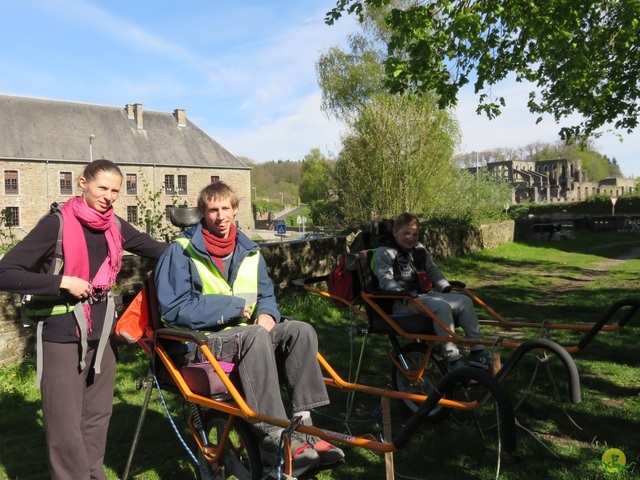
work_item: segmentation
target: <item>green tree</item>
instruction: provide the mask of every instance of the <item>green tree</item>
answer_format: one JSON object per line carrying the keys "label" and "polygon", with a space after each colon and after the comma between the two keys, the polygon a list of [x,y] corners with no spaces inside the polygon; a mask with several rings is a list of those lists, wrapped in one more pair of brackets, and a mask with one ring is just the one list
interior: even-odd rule
{"label": "green tree", "polygon": [[343,139],[343,149],[336,163],[334,179],[342,213],[349,224],[357,225],[369,220],[373,211],[378,217],[392,217],[404,211],[410,211],[427,216],[450,201],[442,195],[455,181],[457,170],[451,161],[459,136],[458,124],[446,110],[438,110],[434,97],[426,95],[418,99],[411,96],[380,94],[372,99],[349,125],[350,134]]}
{"label": "green tree", "polygon": [[[164,185],[154,192],[151,188],[146,180],[141,180],[143,195],[136,195],[136,201],[140,214],[136,222],[133,222],[134,225],[141,227],[156,240],[171,242],[178,234],[178,229],[166,221],[165,216],[165,208],[161,200],[163,197]],[[175,193],[171,199],[171,204],[175,207],[180,206],[180,198]],[[187,206],[186,202],[182,201],[182,206]]]}
{"label": "green tree", "polygon": [[325,156],[321,153],[319,149],[314,148],[304,158],[301,174],[301,184],[299,190],[300,201],[307,204],[317,200],[328,198],[330,186],[329,184],[330,180],[331,168]]}
{"label": "green tree", "polygon": [[[252,164],[251,181],[251,187],[257,189],[251,193],[255,196],[254,200],[259,199],[275,202],[288,204],[293,201],[293,197],[298,197],[298,187],[301,182],[301,172],[303,161],[288,161],[271,161],[260,163]],[[283,194],[282,198],[279,193]]]}
{"label": "green tree", "polygon": [[[384,87],[385,78],[383,62],[386,57],[386,43],[390,37],[384,21],[384,9],[367,9],[361,20],[362,31],[348,36],[348,53],[334,47],[323,54],[317,64],[318,77],[323,93],[323,108],[326,114],[333,116],[346,124],[348,133],[343,139],[343,149],[338,158],[333,175],[334,197],[311,205],[314,224],[329,225],[329,214],[339,218],[340,227],[363,225],[374,215],[390,219],[403,211],[411,211],[425,218],[449,216],[470,223],[502,217],[513,193],[510,186],[490,178],[472,176],[456,168],[452,156],[460,138],[459,125],[449,110],[441,107],[435,94],[424,90],[420,96],[409,93],[389,93]],[[394,4],[407,6],[412,0],[397,0]]]}
{"label": "green tree", "polygon": [[319,85],[322,91],[322,101],[321,108],[326,114],[344,122],[352,121],[373,96],[383,92],[384,69],[382,64],[383,56],[376,48],[374,40],[360,33],[355,33],[348,36],[347,40],[349,51],[344,51],[337,47],[332,47],[322,54],[316,64],[316,68]]}
{"label": "green tree", "polygon": [[607,160],[609,168],[609,177],[619,177],[617,178],[623,177],[620,167],[616,159],[615,158],[611,159],[605,156],[604,158]]}
{"label": "green tree", "polygon": [[282,207],[281,203],[276,203],[265,200],[253,200],[252,203],[252,207],[255,215],[262,215],[268,212],[274,212],[279,211]]}
{"label": "green tree", "polygon": [[13,222],[12,222],[10,210],[7,208],[0,210],[0,254],[3,254],[7,252],[14,246],[18,243],[18,241],[12,229]]}
{"label": "green tree", "polygon": [[310,216],[311,222],[315,227],[339,232],[345,230],[346,225],[340,202],[336,197],[332,199],[324,199],[313,202],[310,206]]}
{"label": "green tree", "polygon": [[478,98],[477,112],[492,118],[500,114],[507,101],[503,96],[494,96],[493,87],[512,74],[518,82],[529,81],[532,85],[528,105],[530,111],[541,116],[549,113],[557,122],[571,114],[580,114],[583,119],[579,124],[559,129],[562,140],[586,139],[608,124],[631,133],[637,126],[640,103],[640,50],[638,40],[640,36],[640,2],[636,0],[573,0],[514,2],[487,0],[440,0],[400,2],[393,0],[337,0],[336,7],[326,14],[325,22],[332,25],[344,12],[365,18],[368,9],[387,8],[385,20],[390,34],[388,42],[388,55],[384,61],[387,87],[392,92],[436,92],[440,108],[456,105],[460,88],[472,82]]}
{"label": "green tree", "polygon": [[481,171],[477,174],[473,174],[465,169],[457,173],[455,184],[449,187],[445,193],[446,198],[450,199],[436,215],[445,216],[449,220],[453,220],[471,224],[478,224],[490,221],[502,220],[507,218],[506,212],[510,206],[514,190],[513,186],[501,179],[492,177],[488,171]]}

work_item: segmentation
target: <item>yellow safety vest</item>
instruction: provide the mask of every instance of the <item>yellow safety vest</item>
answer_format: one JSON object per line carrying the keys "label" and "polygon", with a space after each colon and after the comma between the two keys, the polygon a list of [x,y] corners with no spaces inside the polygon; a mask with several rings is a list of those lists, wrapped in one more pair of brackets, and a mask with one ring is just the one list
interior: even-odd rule
{"label": "yellow safety vest", "polygon": [[186,252],[194,263],[197,271],[201,278],[203,287],[202,294],[222,294],[235,296],[244,298],[252,311],[257,301],[258,290],[259,264],[259,252],[255,251],[248,254],[242,261],[238,269],[237,273],[233,286],[230,286],[219,270],[214,265],[209,256],[203,256],[194,249],[189,238],[184,237],[179,237],[175,241],[182,245]]}

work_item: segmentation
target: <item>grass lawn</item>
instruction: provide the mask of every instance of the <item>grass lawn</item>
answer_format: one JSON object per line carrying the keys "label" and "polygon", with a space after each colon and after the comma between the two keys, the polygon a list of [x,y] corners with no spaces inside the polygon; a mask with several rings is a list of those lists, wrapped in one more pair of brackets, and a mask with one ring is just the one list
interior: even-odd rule
{"label": "grass lawn", "polygon": [[[488,404],[475,415],[455,413],[436,425],[423,427],[404,448],[394,453],[394,468],[397,479],[496,479],[569,479],[640,478],[640,374],[640,313],[622,330],[599,333],[575,358],[581,378],[582,403],[568,403],[566,376],[557,358],[545,361],[532,352],[524,357],[504,384],[516,409],[516,417],[522,428],[518,429],[518,450],[512,455],[500,451],[494,408]],[[508,320],[563,323],[597,322],[614,302],[627,298],[640,299],[640,236],[629,234],[610,233],[588,234],[578,232],[576,240],[510,244],[496,249],[439,262],[440,267],[450,279],[465,281],[472,291]],[[33,360],[0,370],[0,479],[39,480],[47,477],[47,465]],[[365,322],[322,298],[293,290],[280,301],[283,312],[313,324],[318,334],[321,353],[344,378],[354,378]],[[152,397],[130,476],[140,480],[197,478],[191,460],[168,420],[157,390]],[[147,363],[144,353],[132,346],[121,346],[115,398],[105,463],[110,480],[122,476],[144,396],[135,384],[147,374]],[[338,479],[385,478],[384,457],[366,450],[346,447],[347,462],[332,471],[318,473],[318,480]],[[359,382],[384,388],[390,381],[389,343],[385,337],[369,335]],[[358,393],[353,402],[353,414],[347,430],[356,435],[380,438],[382,423],[378,398]],[[346,433],[344,417],[349,402],[345,394],[330,388],[332,404],[318,413],[315,424]],[[194,447],[183,427],[187,409],[181,398],[165,393],[168,410],[189,447]],[[540,329],[498,331],[485,328],[485,337],[493,339],[506,334],[510,340],[541,337]],[[626,471],[608,470],[602,461],[603,454],[613,447],[626,454]],[[398,431],[409,417],[400,403],[393,402],[391,410],[394,431]],[[565,346],[576,345],[582,334],[555,330],[550,337]],[[509,349],[500,349],[503,360],[509,358]]]}

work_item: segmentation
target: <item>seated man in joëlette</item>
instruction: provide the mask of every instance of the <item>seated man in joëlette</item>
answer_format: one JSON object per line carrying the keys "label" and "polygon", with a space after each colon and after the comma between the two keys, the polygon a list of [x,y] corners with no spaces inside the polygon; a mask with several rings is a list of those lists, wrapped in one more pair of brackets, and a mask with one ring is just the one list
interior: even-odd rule
{"label": "seated man in jo\u00eblette", "polygon": [[[317,356],[317,336],[312,326],[304,322],[282,319],[275,299],[273,285],[259,247],[235,226],[235,218],[239,208],[239,198],[229,186],[222,182],[215,182],[204,188],[198,197],[198,207],[203,217],[200,223],[180,234],[159,261],[155,271],[155,281],[161,317],[170,326],[211,332],[207,343],[218,360],[237,363],[237,370],[247,404],[256,412],[280,419],[288,419],[281,396],[278,371],[284,372],[294,415],[301,416],[304,424],[311,425],[310,410],[328,404],[329,400]],[[341,462],[345,456],[342,450],[319,438],[294,432],[292,436],[291,450],[294,477],[318,467],[327,467]],[[267,467],[273,467],[279,452],[281,428],[265,423],[252,425],[258,436],[263,464]],[[199,350],[185,346],[178,359],[183,364],[202,361]]]}

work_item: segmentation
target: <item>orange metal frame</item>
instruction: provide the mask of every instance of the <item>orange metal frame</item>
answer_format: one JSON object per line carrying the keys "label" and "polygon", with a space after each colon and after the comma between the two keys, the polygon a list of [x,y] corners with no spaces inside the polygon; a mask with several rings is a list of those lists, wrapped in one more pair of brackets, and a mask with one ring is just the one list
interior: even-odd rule
{"label": "orange metal frame", "polygon": [[[508,396],[500,384],[523,355],[531,349],[546,349],[561,357],[569,373],[571,400],[575,403],[580,402],[579,380],[577,370],[570,356],[560,347],[547,340],[526,340],[527,345],[507,342],[501,345],[517,349],[505,368],[494,377],[476,369],[466,368],[450,372],[442,378],[434,392],[430,396],[373,387],[344,380],[319,352],[316,358],[326,375],[324,381],[327,386],[349,392],[358,392],[378,396],[382,399],[394,399],[419,403],[419,409],[391,441],[378,441],[302,424],[294,426],[298,431],[324,439],[383,453],[390,453],[402,447],[421,424],[430,411],[437,406],[463,411],[475,411],[492,395],[500,410],[504,449],[508,451],[515,451],[515,421]],[[197,332],[191,336],[184,331],[166,328],[148,329],[145,337],[137,343],[150,357],[155,355],[167,370],[177,389],[186,401],[230,415],[219,445],[205,445],[192,422],[188,424],[200,449],[210,463],[219,464],[225,449],[233,419],[237,417],[251,423],[264,422],[288,430],[291,426],[291,421],[270,417],[252,410],[219,364],[204,340],[197,337]],[[189,341],[196,344],[226,387],[233,401],[225,401],[201,395],[191,390],[178,369],[162,345],[162,340]],[[438,317],[420,302],[415,302],[434,322],[438,322],[451,334],[451,338],[434,335],[419,335],[407,333],[375,303],[376,298],[407,298],[396,295],[384,296],[361,293],[362,302],[368,305],[385,318],[398,334],[406,338],[426,340],[432,342],[422,365],[412,370],[399,369],[410,380],[422,377],[434,342],[452,341],[464,344],[472,342],[446,328]],[[453,388],[457,383],[471,379],[485,386],[487,391],[481,400],[465,401],[445,398],[443,394]],[[304,288],[325,297],[341,302],[366,319],[367,313],[360,306],[305,284]],[[285,474],[290,475],[290,459],[285,458]],[[496,345],[493,341],[485,340],[484,345]]]}
{"label": "orange metal frame", "polygon": [[[149,355],[155,355],[167,370],[176,387],[185,400],[230,415],[218,445],[205,445],[191,419],[188,425],[198,446],[208,461],[215,465],[219,464],[222,456],[227,448],[228,437],[235,416],[251,423],[265,422],[286,429],[292,425],[290,421],[263,415],[251,409],[212,353],[207,344],[188,340],[196,344],[221,379],[232,399],[223,401],[201,395],[191,390],[178,369],[159,340],[186,341],[182,331],[162,328],[154,332],[148,328],[146,337],[137,343]],[[382,453],[392,453],[403,445],[422,420],[417,414],[406,423],[413,424],[410,428],[405,427],[393,441],[378,441],[302,424],[296,425],[295,429],[302,433],[313,435],[323,439],[363,448]],[[399,392],[388,388],[383,389],[345,381],[332,367],[319,352],[317,358],[322,368],[329,376],[323,379],[327,386],[345,391],[361,392],[387,398],[406,400],[426,403],[428,396]],[[470,372],[475,375],[482,374],[476,380],[485,384],[494,397],[503,397],[498,403],[502,415],[506,415],[503,432],[508,438],[505,447],[507,451],[515,451],[515,422],[508,399],[496,380],[481,372]],[[482,401],[460,401],[443,398],[443,394],[436,392],[428,410],[437,405],[462,411],[472,411],[482,407]],[[285,460],[285,475],[291,475],[291,463],[288,456]],[[458,374],[456,379],[450,379],[449,386],[464,377]]]}
{"label": "orange metal frame", "polygon": [[[438,342],[452,342],[460,344],[481,344],[494,346],[496,342],[489,340],[470,340],[460,336],[456,332],[451,330],[427,307],[416,299],[407,295],[382,293],[378,292],[374,294],[363,292],[359,293],[360,302],[352,302],[311,285],[307,282],[316,283],[326,280],[326,276],[295,281],[305,290],[344,305],[364,319],[368,319],[368,314],[361,306],[368,306],[387,322],[399,336],[410,339]],[[615,331],[623,328],[640,309],[640,299],[625,299],[614,303],[598,322],[583,324],[523,322],[510,321],[506,320],[469,289],[458,282],[452,282],[458,290],[470,297],[474,303],[489,314],[494,320],[479,320],[482,325],[501,329],[535,328],[543,330],[566,330],[586,333],[576,345],[562,346],[566,351],[572,354],[580,353],[599,331]],[[415,307],[441,326],[449,333],[451,337],[445,337],[432,334],[420,334],[405,332],[376,302],[382,299],[405,299],[415,303]],[[607,325],[615,314],[626,307],[630,307],[623,319],[613,325]],[[499,344],[507,348],[516,348],[522,344],[514,342],[507,342],[501,339]]]}
{"label": "orange metal frame", "polygon": [[[263,415],[251,409],[233,383],[228,377],[206,344],[202,344],[198,346],[224,384],[232,398],[233,402],[217,400],[200,395],[192,391],[162,345],[156,343],[155,354],[167,369],[174,383],[184,398],[188,401],[241,418],[250,423],[264,422],[284,428],[289,426],[289,421]],[[346,391],[355,391],[395,399],[424,402],[428,396],[395,391],[389,388],[383,389],[346,381],[337,373],[322,355],[318,353],[317,358],[321,366],[330,377],[325,377],[324,381],[327,386]],[[297,430],[303,433],[314,435],[327,440],[335,440],[354,446],[363,447],[376,452],[391,452],[397,449],[391,442],[378,442],[368,439],[350,436],[341,433],[300,424]],[[440,398],[437,405],[463,411],[473,411],[482,405],[476,401],[460,401]],[[162,329],[156,333],[159,339],[184,341],[183,337],[165,333],[168,329]],[[141,341],[146,352],[151,352],[147,341]]]}

